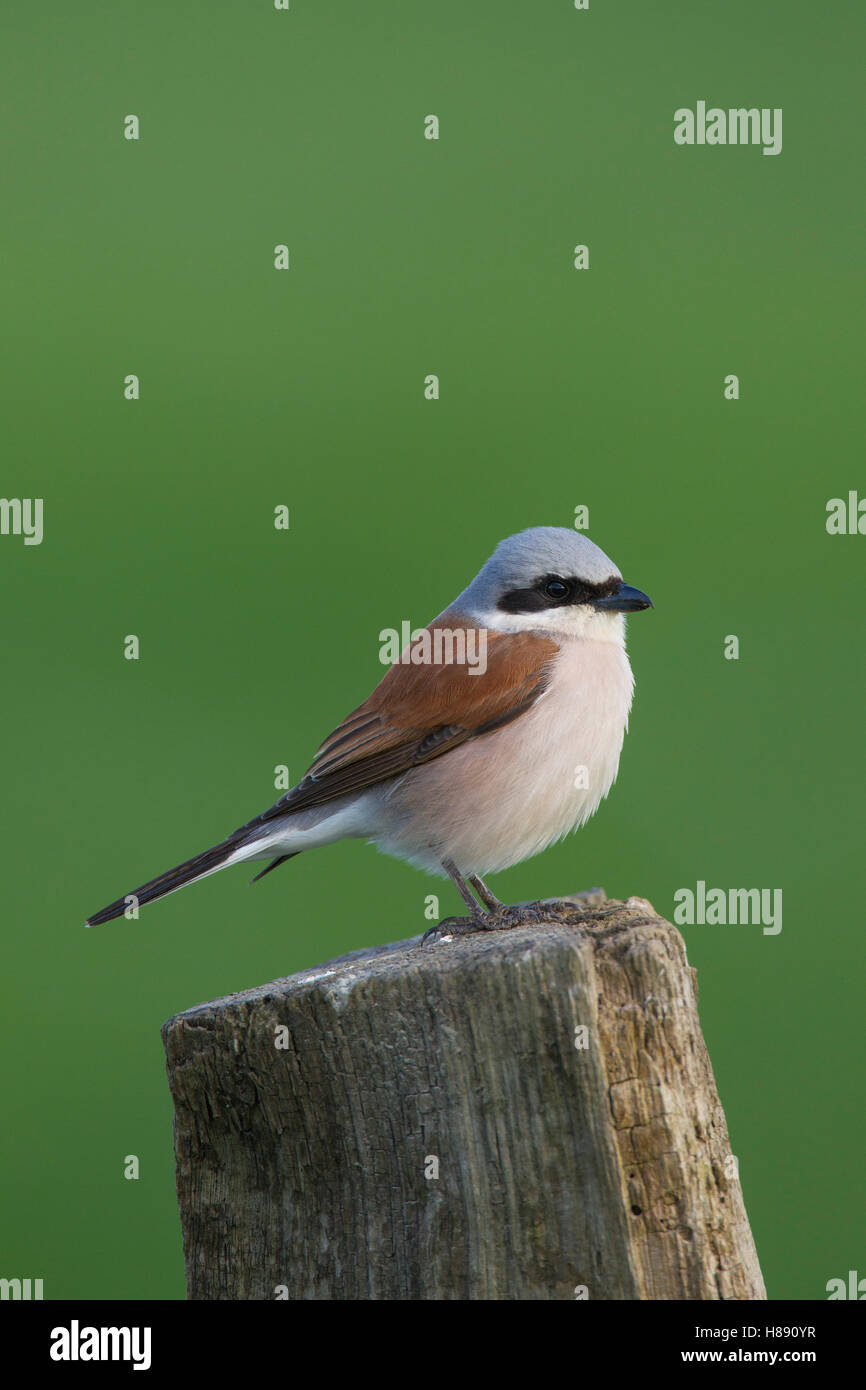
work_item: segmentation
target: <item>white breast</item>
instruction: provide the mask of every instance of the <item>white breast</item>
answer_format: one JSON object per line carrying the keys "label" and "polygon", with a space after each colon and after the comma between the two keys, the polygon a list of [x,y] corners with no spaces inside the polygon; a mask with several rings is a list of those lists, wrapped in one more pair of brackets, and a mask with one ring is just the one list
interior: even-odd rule
{"label": "white breast", "polygon": [[616,776],[633,693],[633,677],[625,650],[619,642],[574,639],[565,641],[556,660],[548,690],[526,714],[500,729],[469,742],[403,777],[382,796],[374,839],[381,849],[435,872],[445,855],[464,873],[492,874],[531,856],[586,821],[606,795]]}

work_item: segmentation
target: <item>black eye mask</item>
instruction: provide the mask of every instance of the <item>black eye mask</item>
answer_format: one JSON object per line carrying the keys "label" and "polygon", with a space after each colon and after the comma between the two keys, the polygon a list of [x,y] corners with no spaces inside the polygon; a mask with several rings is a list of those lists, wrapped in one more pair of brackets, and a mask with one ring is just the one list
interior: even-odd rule
{"label": "black eye mask", "polygon": [[595,584],[572,577],[549,574],[538,578],[530,588],[508,590],[498,601],[498,610],[513,614],[537,612],[550,609],[592,603],[599,599],[615,595],[622,585],[622,581],[618,576]]}

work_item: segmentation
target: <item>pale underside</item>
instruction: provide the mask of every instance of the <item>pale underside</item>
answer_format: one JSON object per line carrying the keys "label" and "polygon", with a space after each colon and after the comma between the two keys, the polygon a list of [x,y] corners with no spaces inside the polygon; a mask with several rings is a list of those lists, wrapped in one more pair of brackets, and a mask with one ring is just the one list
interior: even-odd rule
{"label": "pale underside", "polygon": [[[522,713],[490,731],[462,741],[429,761],[320,805],[298,810],[265,825],[232,855],[231,862],[290,854],[350,837],[368,838],[382,850],[434,873],[442,873],[442,859],[450,859],[463,874],[485,874],[499,871],[536,854],[588,820],[615,780],[632,697],[633,678],[622,640],[624,623],[608,619],[596,636],[575,636],[561,632],[537,638],[544,648],[544,682]],[[313,769],[341,742],[339,728],[326,743]],[[358,728],[357,742],[368,736],[357,713],[339,727]],[[523,699],[534,678],[531,672],[514,697]]]}

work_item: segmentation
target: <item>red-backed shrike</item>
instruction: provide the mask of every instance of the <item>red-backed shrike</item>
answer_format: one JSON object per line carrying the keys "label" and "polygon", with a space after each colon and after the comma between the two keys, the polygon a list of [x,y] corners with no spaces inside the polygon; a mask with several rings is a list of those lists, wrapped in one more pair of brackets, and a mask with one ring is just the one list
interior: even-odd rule
{"label": "red-backed shrike", "polygon": [[529,858],[587,821],[615,780],[633,693],[633,678],[625,647],[625,613],[652,607],[647,595],[625,584],[615,564],[587,537],[565,528],[536,527],[503,540],[472,582],[388,670],[371,695],[324,742],[304,778],[267,810],[211,848],[163,874],[90,917],[89,926],[123,915],[131,900],[142,905],[232,864],[271,859],[259,878],[298,853],[349,837],[365,837],[384,851],[440,876],[450,875],[471,913],[468,918],[448,920],[447,931],[509,926],[545,916],[539,904],[507,909],[489,891],[481,878]]}

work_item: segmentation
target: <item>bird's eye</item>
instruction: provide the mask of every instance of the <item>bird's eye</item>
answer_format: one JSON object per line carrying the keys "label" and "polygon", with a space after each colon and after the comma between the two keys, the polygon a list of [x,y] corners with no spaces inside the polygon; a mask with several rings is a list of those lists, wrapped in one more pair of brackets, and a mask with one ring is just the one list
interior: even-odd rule
{"label": "bird's eye", "polygon": [[563,580],[556,578],[552,578],[545,583],[544,588],[544,592],[546,596],[554,600],[561,600],[568,596],[569,590],[568,584]]}

